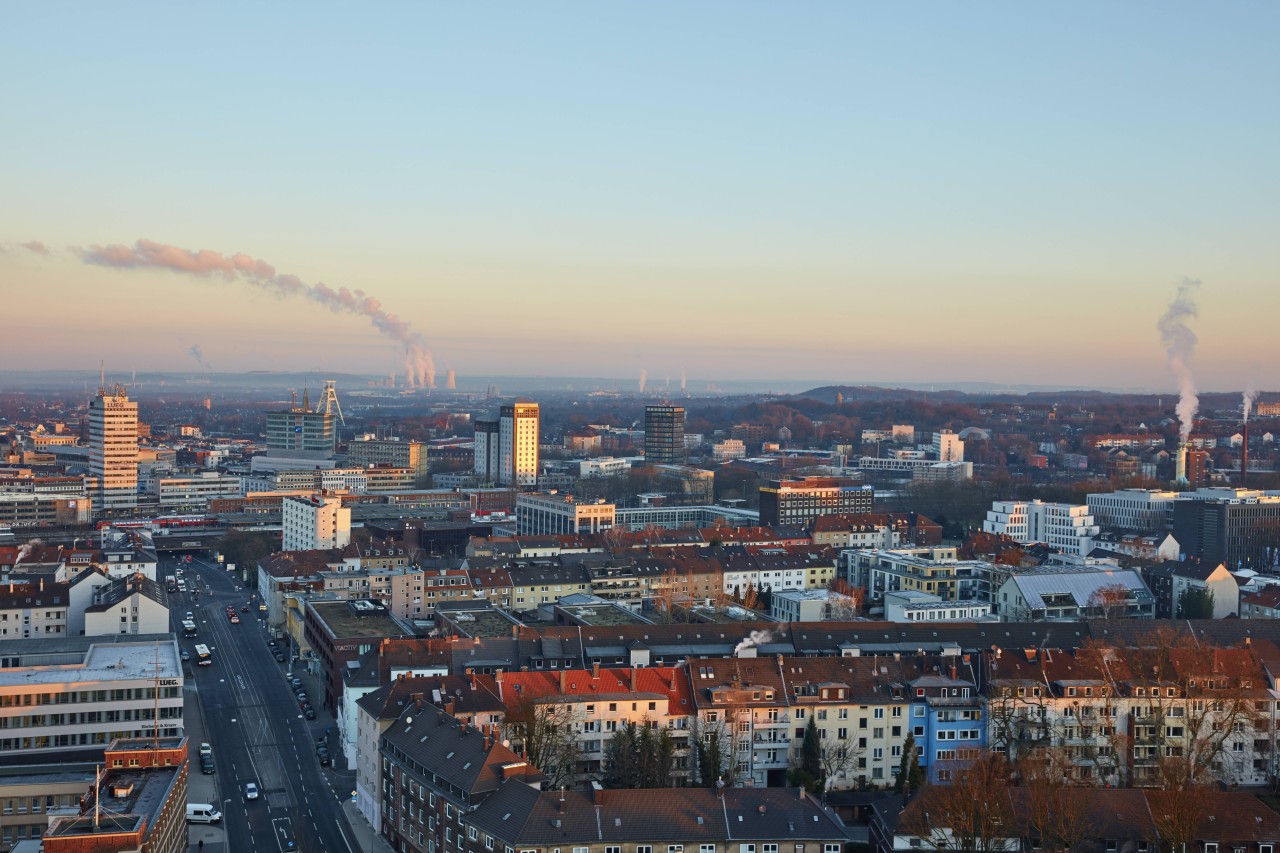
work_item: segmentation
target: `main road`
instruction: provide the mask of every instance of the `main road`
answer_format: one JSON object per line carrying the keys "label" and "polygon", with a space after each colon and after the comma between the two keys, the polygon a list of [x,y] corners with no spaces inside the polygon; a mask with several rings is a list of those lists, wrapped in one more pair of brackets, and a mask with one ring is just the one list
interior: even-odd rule
{"label": "main road", "polygon": [[[306,721],[286,680],[286,666],[274,661],[265,631],[256,609],[239,614],[240,624],[232,624],[226,613],[227,606],[243,607],[251,594],[218,564],[194,556],[191,563],[166,560],[162,572],[171,573],[176,564],[184,571],[188,591],[169,595],[176,631],[187,610],[193,611],[198,627],[198,637],[179,641],[189,650],[198,642],[211,648],[212,666],[192,666],[207,739],[213,750],[228,851],[261,853],[294,850],[310,853],[358,853],[354,836],[335,795],[336,776],[318,763],[316,747],[332,720]],[[245,783],[256,782],[261,795],[257,801],[245,800]],[[199,772],[194,743],[191,772]]]}

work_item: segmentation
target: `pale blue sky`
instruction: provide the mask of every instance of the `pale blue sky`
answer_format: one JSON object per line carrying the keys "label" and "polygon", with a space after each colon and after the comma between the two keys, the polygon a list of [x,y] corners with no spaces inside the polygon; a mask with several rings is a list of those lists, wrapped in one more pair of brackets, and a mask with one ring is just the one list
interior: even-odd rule
{"label": "pale blue sky", "polygon": [[[341,366],[379,372],[400,368],[397,351],[357,318],[333,316],[306,301],[280,303],[235,283],[212,289],[172,273],[85,267],[67,247],[147,240],[259,257],[310,282],[365,289],[425,335],[439,364],[466,373],[673,375],[846,380],[978,380],[1171,388],[1154,324],[1182,275],[1203,278],[1196,375],[1204,387],[1239,388],[1246,371],[1280,387],[1271,321],[1280,305],[1280,109],[1280,5],[1272,3],[679,3],[625,4],[10,4],[0,11],[0,74],[6,82],[0,136],[5,165],[0,220],[0,285],[36,295],[21,310],[72,332],[56,352],[33,354],[43,334],[0,342],[0,358],[15,366],[94,364],[105,345],[103,315],[120,296],[136,301],[130,322],[149,332],[126,343],[137,366],[179,366],[193,341],[217,368]],[[59,250],[47,258],[17,247],[32,239]]]}

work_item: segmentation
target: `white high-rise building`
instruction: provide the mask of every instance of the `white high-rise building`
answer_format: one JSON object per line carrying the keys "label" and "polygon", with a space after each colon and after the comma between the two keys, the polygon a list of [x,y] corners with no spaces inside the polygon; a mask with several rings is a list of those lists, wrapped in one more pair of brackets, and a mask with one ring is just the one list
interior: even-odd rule
{"label": "white high-rise building", "polygon": [[285,496],[282,502],[282,547],[283,551],[339,549],[350,543],[351,519],[351,508],[343,507],[341,496],[320,493],[307,496]]}
{"label": "white high-rise building", "polygon": [[528,402],[518,402],[513,405],[501,407],[499,421],[498,484],[503,485],[513,485],[519,487],[532,487],[536,485],[539,465],[539,430],[540,412],[538,403]]}
{"label": "white high-rise building", "polygon": [[1174,502],[1180,494],[1172,491],[1139,489],[1125,489],[1113,492],[1087,494],[1086,501],[1089,511],[1100,525],[1110,529],[1146,533],[1157,533],[1171,528]]}
{"label": "white high-rise building", "polygon": [[947,462],[964,462],[964,441],[956,434],[950,430],[944,430],[940,432],[933,433],[932,444],[933,453],[937,460]]}
{"label": "white high-rise building", "polygon": [[983,532],[1008,536],[1020,543],[1045,543],[1065,553],[1086,557],[1092,550],[1094,538],[1100,531],[1086,505],[1072,505],[1035,500],[1029,502],[1007,501],[994,502],[983,524]]}
{"label": "white high-rise building", "polygon": [[98,484],[98,509],[106,514],[114,510],[128,510],[136,508],[138,500],[138,405],[128,399],[122,387],[118,385],[111,389],[100,388],[97,396],[91,399],[89,408],[90,469]]}

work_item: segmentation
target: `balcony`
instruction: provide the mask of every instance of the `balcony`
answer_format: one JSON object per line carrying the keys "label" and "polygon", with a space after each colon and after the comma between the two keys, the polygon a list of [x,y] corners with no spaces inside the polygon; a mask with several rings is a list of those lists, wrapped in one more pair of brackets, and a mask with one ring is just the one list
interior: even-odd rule
{"label": "balcony", "polygon": [[755,749],[770,748],[789,749],[791,742],[790,736],[784,736],[773,739],[771,739],[762,734],[757,733],[754,738],[753,745]]}
{"label": "balcony", "polygon": [[758,717],[753,721],[754,727],[758,729],[765,728],[788,728],[791,724],[791,719],[789,715],[784,714],[774,718],[762,717]]}

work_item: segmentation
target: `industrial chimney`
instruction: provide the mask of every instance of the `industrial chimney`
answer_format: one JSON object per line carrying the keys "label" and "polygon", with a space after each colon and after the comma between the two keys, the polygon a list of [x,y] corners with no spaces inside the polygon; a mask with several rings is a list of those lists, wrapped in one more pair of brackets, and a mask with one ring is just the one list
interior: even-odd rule
{"label": "industrial chimney", "polygon": [[1241,452],[1241,462],[1240,479],[1239,483],[1242,488],[1246,486],[1248,467],[1248,423],[1246,420],[1243,425]]}
{"label": "industrial chimney", "polygon": [[1175,484],[1184,485],[1188,483],[1186,472],[1186,461],[1187,447],[1185,442],[1179,442],[1177,449],[1175,465]]}

